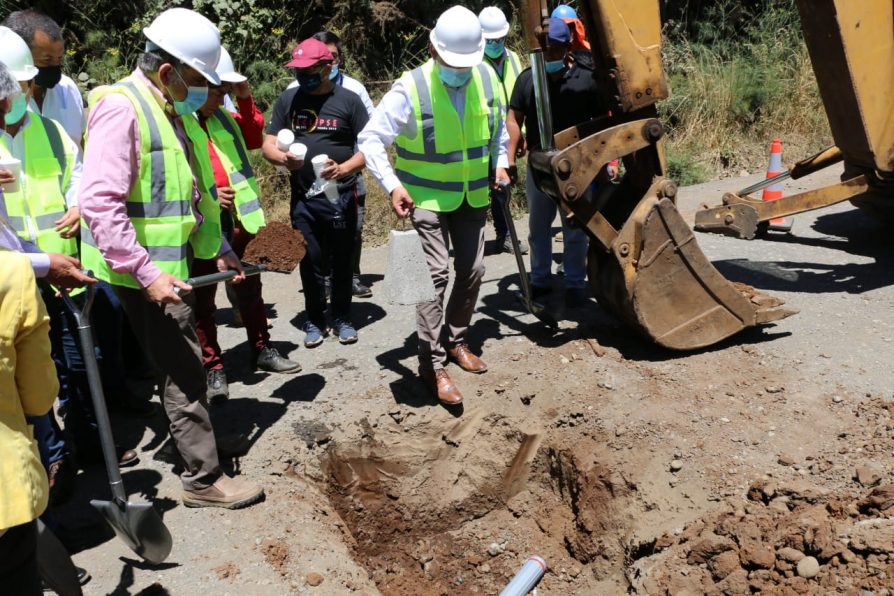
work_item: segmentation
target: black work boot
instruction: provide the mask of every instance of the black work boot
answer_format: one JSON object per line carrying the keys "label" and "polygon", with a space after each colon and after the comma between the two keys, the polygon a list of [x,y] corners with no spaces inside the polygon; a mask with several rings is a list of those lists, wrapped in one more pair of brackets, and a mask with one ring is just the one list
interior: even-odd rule
{"label": "black work boot", "polygon": [[223,369],[212,369],[207,372],[207,396],[209,401],[214,400],[226,400],[229,396],[228,385],[226,375]]}
{"label": "black work boot", "polygon": [[254,368],[262,371],[289,374],[297,373],[301,371],[301,366],[296,362],[290,360],[281,355],[275,347],[268,345],[259,352],[255,357]]}

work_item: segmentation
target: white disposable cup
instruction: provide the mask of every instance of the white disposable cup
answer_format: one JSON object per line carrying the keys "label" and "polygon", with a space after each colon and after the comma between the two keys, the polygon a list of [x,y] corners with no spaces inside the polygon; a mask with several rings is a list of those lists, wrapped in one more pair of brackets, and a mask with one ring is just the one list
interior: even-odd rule
{"label": "white disposable cup", "polygon": [[290,146],[295,142],[295,137],[293,131],[289,129],[283,129],[278,132],[277,137],[277,143],[279,150],[284,151],[289,151]]}
{"label": "white disposable cup", "polygon": [[19,191],[19,182],[21,174],[21,167],[22,163],[20,160],[13,157],[0,159],[0,170],[9,170],[13,175],[15,179],[14,182],[2,185],[3,192],[14,193]]}
{"label": "white disposable cup", "polygon": [[300,160],[304,160],[306,156],[308,150],[307,146],[301,143],[294,143],[289,146],[288,152],[293,155]]}
{"label": "white disposable cup", "polygon": [[313,168],[314,173],[317,178],[321,180],[321,172],[324,168],[329,159],[328,155],[324,154],[321,154],[314,157],[311,161]]}

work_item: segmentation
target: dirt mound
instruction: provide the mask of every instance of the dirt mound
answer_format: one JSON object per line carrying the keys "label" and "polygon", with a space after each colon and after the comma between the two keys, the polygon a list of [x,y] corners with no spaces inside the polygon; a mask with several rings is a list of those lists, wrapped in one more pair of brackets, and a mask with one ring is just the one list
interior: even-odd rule
{"label": "dirt mound", "polygon": [[244,261],[254,264],[265,265],[269,271],[289,273],[294,270],[306,253],[306,242],[300,231],[293,229],[290,225],[279,222],[269,222],[266,226],[260,229],[256,237],[249,243],[243,256]]}
{"label": "dirt mound", "polygon": [[[751,483],[744,500],[729,499],[720,510],[697,520],[644,546],[628,574],[634,592],[654,595],[691,593],[718,594],[832,594],[889,594],[894,581],[894,484],[877,486],[887,474],[883,467],[864,460],[844,479],[827,457],[811,457],[802,474],[787,480],[764,476]],[[852,451],[861,458],[868,453],[890,453],[894,445],[894,428],[888,413],[892,403],[874,399],[856,408],[867,437],[840,435],[861,446],[855,448],[839,447],[838,458]],[[785,454],[779,458],[782,465],[792,465]]]}

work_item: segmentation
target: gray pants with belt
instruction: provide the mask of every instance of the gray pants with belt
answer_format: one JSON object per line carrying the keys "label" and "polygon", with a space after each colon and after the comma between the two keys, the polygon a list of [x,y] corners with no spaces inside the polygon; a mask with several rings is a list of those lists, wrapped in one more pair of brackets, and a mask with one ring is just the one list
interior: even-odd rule
{"label": "gray pants with belt", "polygon": [[[416,207],[411,214],[412,223],[420,236],[428,267],[432,275],[437,297],[434,301],[417,305],[417,327],[420,368],[426,370],[443,368],[446,362],[446,347],[465,342],[465,336],[472,318],[485,268],[483,259],[484,249],[484,232],[488,206],[473,208],[465,200],[457,210],[449,212],[435,212]],[[455,276],[454,285],[445,309],[444,299],[449,280],[449,253],[451,242],[453,246]]]}
{"label": "gray pants with belt", "polygon": [[214,483],[221,475],[215,439],[208,411],[206,375],[202,362],[200,344],[196,333],[193,308],[194,294],[186,294],[182,304],[159,305],[148,301],[139,290],[115,286],[115,290],[127,315],[133,330],[148,357],[167,376],[162,400],[169,421],[172,436],[186,468],[180,477],[185,490],[194,490],[204,488]]}

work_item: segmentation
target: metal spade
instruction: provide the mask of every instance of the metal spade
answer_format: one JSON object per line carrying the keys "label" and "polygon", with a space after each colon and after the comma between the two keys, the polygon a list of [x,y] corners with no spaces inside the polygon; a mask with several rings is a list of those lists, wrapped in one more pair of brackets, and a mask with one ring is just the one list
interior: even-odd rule
{"label": "metal spade", "polygon": [[121,540],[141,558],[152,564],[159,564],[165,561],[172,549],[172,536],[158,513],[150,503],[130,503],[127,499],[119,467],[96,357],[90,317],[95,295],[95,286],[88,286],[84,308],[80,309],[64,291],[60,294],[74,316],[76,321],[104,459],[112,494],[112,500],[91,500],[91,504],[99,512]]}
{"label": "metal spade", "polygon": [[527,271],[522,254],[519,249],[519,243],[514,221],[509,206],[509,200],[508,189],[506,185],[501,185],[501,189],[492,191],[504,215],[513,247],[513,252],[516,259],[522,290],[521,299],[528,311],[552,329],[558,329],[558,322],[543,306],[533,300]]}

